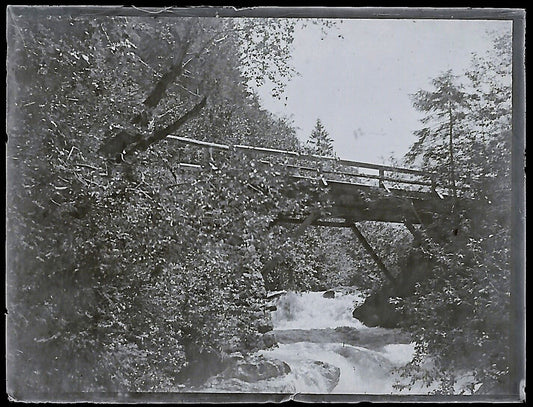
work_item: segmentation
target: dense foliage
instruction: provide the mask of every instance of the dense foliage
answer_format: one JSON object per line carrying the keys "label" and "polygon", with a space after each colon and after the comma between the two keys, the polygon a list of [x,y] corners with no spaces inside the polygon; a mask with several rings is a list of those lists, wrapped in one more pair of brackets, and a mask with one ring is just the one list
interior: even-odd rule
{"label": "dense foliage", "polygon": [[[461,76],[447,72],[433,81],[434,90],[417,92],[413,97],[415,107],[427,114],[422,122],[428,126],[417,132],[418,139],[407,156],[411,162],[421,158],[422,167],[439,173],[449,187],[450,194],[461,196],[462,205],[452,205],[448,213],[438,216],[425,230],[426,242],[414,252],[415,258],[431,259],[431,267],[416,285],[413,295],[400,301],[408,317],[402,323],[416,337],[418,356],[404,372],[429,384],[436,382],[438,392],[451,393],[457,390],[502,393],[508,390],[509,369],[511,244],[510,234],[511,180],[510,176],[511,112],[511,79],[510,36],[495,37],[494,51],[483,58],[476,55],[470,71]],[[431,367],[423,363],[424,355],[432,358]]]}
{"label": "dense foliage", "polygon": [[[263,111],[245,83],[254,75],[288,75],[287,58],[294,23],[282,20],[238,20],[211,18],[137,18],[47,15],[46,10],[20,8],[9,10],[9,67],[7,260],[8,324],[8,389],[15,396],[31,392],[54,393],[65,391],[146,391],[175,389],[182,379],[209,373],[208,360],[220,361],[224,355],[236,351],[247,352],[264,345],[260,340],[269,323],[264,310],[265,285],[259,270],[272,254],[275,238],[266,230],[276,211],[298,212],[310,210],[297,185],[292,185],[293,199],[285,199],[287,184],[273,167],[232,152],[215,152],[183,146],[165,138],[169,133],[215,142],[240,143],[290,149],[299,148],[290,124]],[[210,163],[200,174],[183,164]],[[204,369],[193,366],[204,361]]]}

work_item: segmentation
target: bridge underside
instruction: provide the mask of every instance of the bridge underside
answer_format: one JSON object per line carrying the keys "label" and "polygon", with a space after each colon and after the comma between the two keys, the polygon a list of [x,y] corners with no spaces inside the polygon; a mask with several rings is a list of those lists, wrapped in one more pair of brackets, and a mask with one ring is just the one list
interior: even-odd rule
{"label": "bridge underside", "polygon": [[[435,214],[449,212],[452,202],[450,197],[440,197],[435,193],[394,189],[340,182],[328,181],[328,193],[333,204],[327,216],[314,220],[311,224],[316,226],[349,227],[355,222],[364,221],[377,221],[398,223],[425,224],[430,224]],[[280,215],[276,222],[287,223],[302,223],[305,218]]]}
{"label": "bridge underside", "polygon": [[[416,243],[421,241],[420,232],[412,226],[417,223],[422,225],[431,223],[435,214],[440,213],[450,213],[453,201],[450,197],[431,192],[412,191],[356,184],[338,181],[328,181],[327,184],[329,197],[333,204],[327,215],[320,215],[316,211],[303,217],[293,217],[280,214],[274,223],[293,223],[300,224],[293,234],[293,238],[299,237],[308,226],[346,227],[351,229],[365,249],[388,280],[395,284],[395,279],[377,253],[371,246],[356,224],[361,221],[376,221],[398,223],[403,223],[413,235]],[[275,265],[278,259],[274,258],[263,269],[267,271]]]}

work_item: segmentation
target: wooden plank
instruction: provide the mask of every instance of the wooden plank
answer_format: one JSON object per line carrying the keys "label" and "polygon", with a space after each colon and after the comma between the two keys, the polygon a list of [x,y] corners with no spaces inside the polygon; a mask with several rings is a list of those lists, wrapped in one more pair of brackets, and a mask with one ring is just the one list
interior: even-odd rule
{"label": "wooden plank", "polygon": [[384,171],[381,167],[381,169],[379,169],[379,177],[378,175],[379,182],[378,184],[380,188],[385,188],[385,186],[383,182],[384,178]]}
{"label": "wooden plank", "polygon": [[353,167],[364,168],[378,170],[382,169],[386,171],[393,172],[399,172],[416,175],[426,176],[430,176],[432,174],[425,171],[400,167],[395,167],[382,165],[363,162],[360,162],[348,160],[338,160],[338,163],[348,166]]}
{"label": "wooden plank", "polygon": [[[353,182],[329,179],[326,179],[327,183],[330,184],[344,185],[361,187],[362,188],[375,188],[377,186],[360,184]],[[431,187],[430,183],[424,181],[408,180],[401,180],[393,178],[388,178],[386,177],[382,180],[406,184],[420,185],[425,186]],[[298,180],[304,180],[320,182],[321,178],[306,176],[296,175],[292,175],[291,178]],[[418,193],[427,195],[431,192],[405,190],[396,188],[389,188],[390,191],[413,193]],[[354,178],[361,177],[359,178],[378,179],[379,181],[379,176],[368,174],[353,174]],[[462,190],[467,191],[470,189],[466,187],[457,187],[457,190]],[[446,195],[439,195],[444,199],[448,196]],[[331,174],[335,174],[335,172],[331,172]],[[342,176],[344,174],[338,173]],[[322,171],[325,173],[327,171]]]}
{"label": "wooden plank", "polygon": [[234,145],[233,147],[238,150],[244,150],[257,152],[268,153],[286,155],[294,156],[298,156],[300,155],[296,152],[285,150],[274,149],[261,147],[257,147],[244,145]]}
{"label": "wooden plank", "polygon": [[[327,178],[329,179],[325,179],[328,185],[340,185],[352,186],[360,188],[381,188],[375,185],[367,185],[354,182],[335,180]],[[302,180],[318,182],[322,182],[323,179],[318,177],[310,177],[298,175],[291,175],[290,178],[297,180]],[[395,179],[386,179],[384,180],[392,181],[400,183],[418,185],[430,186],[430,184],[422,181],[402,181]],[[400,189],[396,188],[388,188],[388,191],[392,191],[419,193],[427,195],[431,193],[428,192],[419,191],[413,190],[414,191]],[[378,179],[379,181],[379,176],[367,175],[366,174],[354,176],[354,178],[360,177],[361,178]]]}
{"label": "wooden plank", "polygon": [[385,265],[373,249],[359,229],[358,229],[355,222],[351,222],[351,228],[354,233],[368,253],[369,253],[374,261],[383,273],[392,283],[396,283],[396,281]]}
{"label": "wooden plank", "polygon": [[341,159],[335,157],[323,156],[307,154],[300,154],[300,157],[305,158],[309,158],[316,159],[322,161],[333,161],[346,166],[378,170],[382,169],[386,171],[395,172],[400,172],[409,174],[429,176],[432,174],[426,171],[416,169],[412,169],[401,167],[395,167],[378,164]]}
{"label": "wooden plank", "polygon": [[[355,178],[359,178],[372,179],[384,181],[394,182],[404,184],[425,186],[432,187],[431,182],[418,180],[413,180],[394,178],[385,176],[381,177],[378,175],[362,173],[356,173],[340,171],[324,170],[320,170],[315,168],[309,167],[305,167],[294,165],[286,165],[287,168],[289,168],[312,172],[319,172],[325,174],[330,174],[344,176],[349,176]],[[266,164],[271,164],[267,162],[263,162]]]}
{"label": "wooden plank", "polygon": [[416,175],[431,176],[432,173],[425,171],[400,167],[396,167],[341,159],[335,157],[323,156],[308,154],[303,154],[292,151],[267,148],[242,145],[235,145],[233,146],[207,142],[173,135],[168,135],[167,137],[184,143],[196,145],[202,147],[207,147],[219,149],[228,150],[232,147],[235,149],[243,149],[253,151],[286,155],[295,156],[302,158],[307,158],[316,159],[322,161],[333,161],[346,166],[363,168],[393,172],[399,172]]}
{"label": "wooden plank", "polygon": [[[330,187],[329,192],[334,195],[341,194],[359,194],[357,193],[374,194],[377,196],[384,196],[383,190],[375,185],[367,185],[328,179],[328,183]],[[431,192],[427,192],[414,190],[410,190],[395,188],[389,188],[391,194],[389,195],[399,198],[408,198],[439,202],[439,201]],[[450,197],[444,196],[444,200]],[[313,179],[318,182],[319,178]]]}
{"label": "wooden plank", "polygon": [[214,143],[202,141],[199,140],[182,137],[172,135],[168,135],[167,138],[170,138],[181,142],[187,144],[195,145],[199,147],[209,148],[213,149],[224,150],[228,151],[231,148],[227,145]]}
{"label": "wooden plank", "polygon": [[[316,220],[310,225],[314,226],[337,227],[351,227],[350,223],[344,220],[343,221],[323,220]],[[280,216],[276,219],[276,223],[300,224],[304,222],[305,218],[300,218]]]}
{"label": "wooden plank", "polygon": [[195,169],[199,170],[203,169],[201,165],[188,163],[181,163],[183,162],[177,163],[177,165],[180,169],[181,168]]}

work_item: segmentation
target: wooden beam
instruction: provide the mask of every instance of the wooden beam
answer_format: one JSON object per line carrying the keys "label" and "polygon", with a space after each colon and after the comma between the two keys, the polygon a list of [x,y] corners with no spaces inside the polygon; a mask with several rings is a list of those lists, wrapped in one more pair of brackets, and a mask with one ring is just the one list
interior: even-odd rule
{"label": "wooden beam", "polygon": [[381,188],[385,188],[385,184],[383,182],[384,174],[384,170],[385,169],[381,168],[379,170],[379,177],[378,175],[379,183],[379,187]]}
{"label": "wooden beam", "polygon": [[403,222],[406,227],[413,236],[417,244],[421,244],[422,240],[423,240],[421,234],[408,219],[404,219],[404,222]]}
{"label": "wooden beam", "polygon": [[231,148],[227,145],[197,140],[173,135],[168,135],[167,138],[173,139],[183,143],[185,144],[189,144],[201,147],[220,150],[226,150],[227,152]]}
{"label": "wooden beam", "polygon": [[423,224],[422,220],[415,205],[413,200],[411,199],[409,199],[412,210],[418,221],[422,226]]}
{"label": "wooden beam", "polygon": [[249,146],[245,145],[226,145],[204,142],[198,140],[170,135],[171,138],[184,143],[190,144],[194,144],[200,147],[211,147],[216,146],[215,148],[226,150],[230,150],[231,146],[235,149],[285,155],[303,158],[308,158],[321,161],[331,161],[350,167],[363,168],[377,170],[382,170],[390,172],[397,172],[427,177],[432,175],[432,173],[422,170],[382,165],[341,159],[335,157],[323,156],[308,154],[303,154],[295,151],[281,150],[269,148]]}
{"label": "wooden beam", "polygon": [[[360,172],[359,173],[342,171],[340,170],[319,170],[323,174],[331,174],[336,175],[347,176],[355,178],[362,178],[380,181],[380,188],[383,181],[387,181],[395,183],[414,185],[418,185],[422,186],[431,187],[432,185],[430,182],[426,181],[397,178],[390,177],[364,173]],[[301,166],[289,164],[284,166],[293,169],[311,172],[320,172],[317,168]],[[261,161],[262,163],[272,165],[272,163],[265,161]]]}
{"label": "wooden beam", "polygon": [[396,281],[385,265],[373,249],[364,236],[358,228],[355,222],[351,222],[351,228],[354,233],[362,244],[363,246],[383,273],[392,283],[396,283]]}
{"label": "wooden beam", "polygon": [[[316,220],[310,225],[315,226],[338,227],[351,227],[350,223],[346,221],[321,220]],[[288,217],[284,216],[280,216],[274,222],[277,223],[300,224],[304,222],[305,218]]]}
{"label": "wooden beam", "polygon": [[[293,240],[297,238],[304,233],[305,229],[309,226],[320,217],[320,211],[314,211],[309,214],[298,227],[293,232],[290,236]],[[261,271],[263,275],[267,273],[273,269],[277,265],[281,259],[282,255],[276,254],[272,259],[267,262]]]}
{"label": "wooden beam", "polygon": [[245,150],[264,153],[276,154],[293,156],[298,157],[299,153],[291,151],[260,147],[249,146],[245,145],[234,145],[233,147],[237,150]]}

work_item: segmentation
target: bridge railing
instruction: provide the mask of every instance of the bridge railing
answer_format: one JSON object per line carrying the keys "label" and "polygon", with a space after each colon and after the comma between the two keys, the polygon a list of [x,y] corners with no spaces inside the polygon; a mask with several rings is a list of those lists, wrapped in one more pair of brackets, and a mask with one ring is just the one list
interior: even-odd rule
{"label": "bridge railing", "polygon": [[[328,157],[311,156],[301,155],[300,160],[308,161],[309,165],[288,165],[288,167],[297,170],[304,176],[313,174],[331,181],[353,183],[378,186],[385,189],[393,189],[397,188],[404,189],[407,187],[415,187],[430,190],[436,192],[438,189],[435,175],[428,172],[404,168],[361,162],[337,159],[332,159]],[[324,165],[323,163],[329,161],[331,165]]]}
{"label": "bridge railing", "polygon": [[[422,190],[428,192],[432,192],[441,197],[450,194],[450,185],[440,185],[437,181],[437,174],[421,170],[378,164],[341,159],[334,157],[306,154],[293,151],[243,145],[229,145],[209,142],[171,135],[166,137],[184,144],[191,145],[212,150],[228,151],[240,151],[246,153],[260,154],[270,156],[281,156],[287,158],[289,163],[283,164],[292,174],[294,178],[322,180],[326,184],[330,182],[343,182],[353,184],[375,185],[387,190],[397,189],[406,190]],[[181,163],[185,166],[201,167],[197,164]],[[273,162],[266,160],[259,160],[265,164],[274,164]],[[459,187],[461,191],[469,188]]]}

